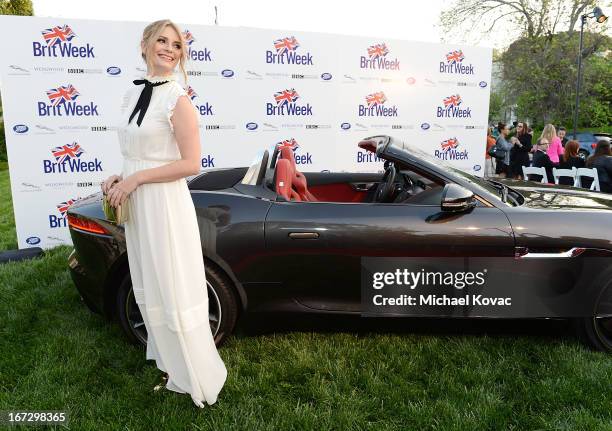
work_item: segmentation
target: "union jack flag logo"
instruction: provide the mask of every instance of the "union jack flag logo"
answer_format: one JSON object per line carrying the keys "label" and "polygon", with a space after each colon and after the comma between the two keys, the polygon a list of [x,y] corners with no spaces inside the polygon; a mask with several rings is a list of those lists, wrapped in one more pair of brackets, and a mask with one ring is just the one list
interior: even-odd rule
{"label": "union jack flag logo", "polygon": [[69,86],[59,86],[61,87],[51,89],[46,92],[49,99],[52,105],[55,106],[59,105],[61,103],[65,103],[69,101],[74,101],[80,94],[72,84],[67,85]]}
{"label": "union jack flag logo", "polygon": [[54,148],[50,150],[58,163],[62,163],[72,158],[79,157],[85,152],[76,141],[71,144],[65,145]]}
{"label": "union jack flag logo", "polygon": [[387,47],[385,43],[380,43],[382,44],[371,45],[373,46],[368,47],[367,51],[369,56],[371,60],[373,60],[377,58],[386,56],[389,52]]}
{"label": "union jack flag logo", "polygon": [[298,42],[294,36],[283,38],[274,41],[274,46],[277,52],[277,54],[281,55],[285,53],[290,51],[294,51],[300,46]]}
{"label": "union jack flag logo", "polygon": [[48,46],[53,46],[60,43],[72,40],[76,35],[68,25],[58,26],[46,29],[41,32],[44,39]]}
{"label": "union jack flag logo", "polygon": [[452,138],[441,142],[441,149],[444,151],[448,151],[448,150],[457,148],[459,144],[458,140],[456,138]]}
{"label": "union jack flag logo", "polygon": [[188,46],[191,46],[195,40],[192,33],[187,29],[186,28],[182,34],[184,38],[184,39]]}
{"label": "union jack flag logo", "polygon": [[57,208],[61,215],[64,216],[71,205],[75,203],[78,199],[69,199],[68,201],[62,202],[59,204],[57,204]]}
{"label": "union jack flag logo", "polygon": [[444,107],[447,108],[453,106],[457,106],[461,104],[462,100],[459,94],[455,94],[457,95],[452,95],[448,97],[444,98],[443,103],[444,103]]}
{"label": "union jack flag logo", "polygon": [[197,94],[191,86],[188,86],[187,90],[187,94],[190,99],[193,100],[198,96]]}
{"label": "union jack flag logo", "polygon": [[282,91],[274,93],[274,97],[278,107],[284,106],[286,104],[295,102],[299,97],[298,93],[293,89],[286,89]]}
{"label": "union jack flag logo", "polygon": [[446,58],[448,63],[454,64],[462,62],[464,59],[464,55],[462,51],[463,50],[456,50],[450,52],[446,54]]}
{"label": "union jack flag logo", "polygon": [[366,100],[368,107],[371,107],[376,106],[380,104],[384,104],[385,103],[387,99],[384,93],[385,92],[378,92],[366,96]]}
{"label": "union jack flag logo", "polygon": [[299,143],[298,145],[297,141],[293,138],[285,140],[284,140],[278,143],[277,145],[279,148],[284,147],[288,147],[292,149],[294,152],[298,147],[299,149]]}

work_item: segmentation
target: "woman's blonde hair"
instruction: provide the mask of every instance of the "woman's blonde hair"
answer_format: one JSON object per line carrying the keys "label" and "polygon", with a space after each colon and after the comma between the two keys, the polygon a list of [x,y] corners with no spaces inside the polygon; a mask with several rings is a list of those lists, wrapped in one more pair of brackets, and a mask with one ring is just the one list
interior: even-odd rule
{"label": "woman's blonde hair", "polygon": [[179,27],[169,19],[164,19],[153,22],[147,25],[143,31],[141,46],[142,51],[141,55],[144,61],[146,62],[148,70],[152,70],[152,64],[151,59],[147,59],[146,54],[154,45],[158,38],[165,28],[167,26],[169,26],[177,32],[181,40],[181,51],[178,63],[186,83],[187,79],[187,76],[185,68],[185,63],[187,59],[187,45],[184,39],[184,37]]}
{"label": "woman's blonde hair", "polygon": [[542,132],[540,138],[544,137],[545,138],[550,142],[548,143],[552,143],[553,138],[557,136],[555,127],[551,124],[546,124],[544,127]]}

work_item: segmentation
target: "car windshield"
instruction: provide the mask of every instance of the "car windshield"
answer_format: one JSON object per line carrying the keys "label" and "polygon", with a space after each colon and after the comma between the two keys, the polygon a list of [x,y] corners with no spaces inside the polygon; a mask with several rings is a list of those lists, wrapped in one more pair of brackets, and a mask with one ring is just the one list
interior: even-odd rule
{"label": "car windshield", "polygon": [[495,185],[489,181],[464,171],[453,166],[446,161],[437,158],[426,152],[421,148],[398,140],[392,139],[385,151],[387,153],[394,151],[392,150],[400,151],[412,158],[418,158],[418,159],[434,166],[442,166],[444,170],[448,171],[452,174],[459,176],[466,181],[472,184],[475,188],[484,190],[495,195],[499,195],[499,186]]}

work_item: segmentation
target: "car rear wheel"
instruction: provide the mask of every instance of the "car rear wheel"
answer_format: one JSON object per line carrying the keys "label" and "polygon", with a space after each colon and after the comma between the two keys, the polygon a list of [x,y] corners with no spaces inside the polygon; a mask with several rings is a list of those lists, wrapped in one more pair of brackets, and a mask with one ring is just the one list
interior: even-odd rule
{"label": "car rear wheel", "polygon": [[[238,315],[238,304],[231,283],[226,276],[216,269],[206,266],[206,279],[209,303],[209,317],[210,327],[217,346],[221,345],[233,331]],[[147,330],[138,305],[135,300],[129,272],[124,278],[118,290],[117,299],[117,310],[119,322],[124,333],[133,344],[147,345]]]}

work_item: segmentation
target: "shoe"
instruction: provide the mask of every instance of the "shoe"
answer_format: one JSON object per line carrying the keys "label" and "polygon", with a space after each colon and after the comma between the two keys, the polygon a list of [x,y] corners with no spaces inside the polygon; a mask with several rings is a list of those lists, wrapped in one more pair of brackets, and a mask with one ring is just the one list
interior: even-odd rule
{"label": "shoe", "polygon": [[168,378],[169,377],[167,373],[163,373],[162,378],[161,376],[162,382],[157,385],[152,390],[156,392],[164,388],[167,382]]}

